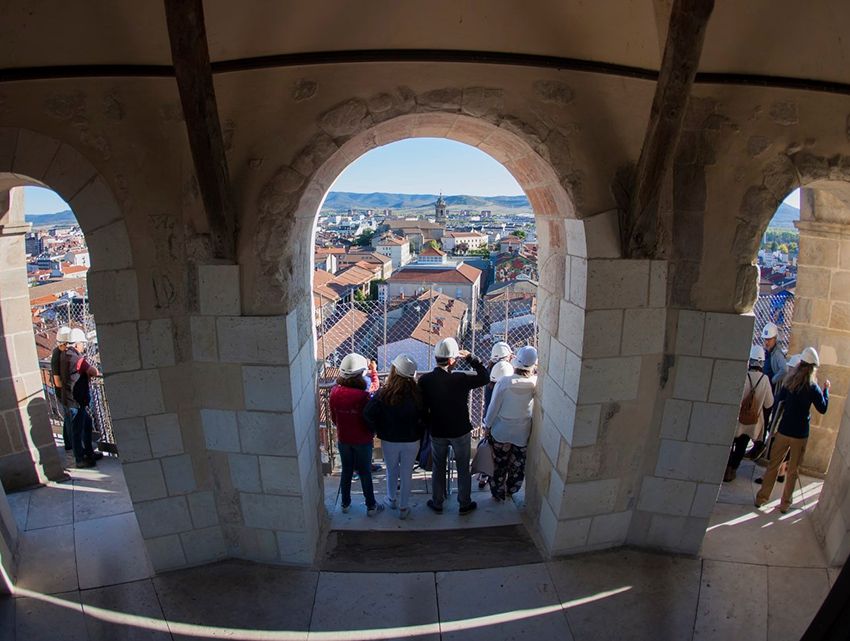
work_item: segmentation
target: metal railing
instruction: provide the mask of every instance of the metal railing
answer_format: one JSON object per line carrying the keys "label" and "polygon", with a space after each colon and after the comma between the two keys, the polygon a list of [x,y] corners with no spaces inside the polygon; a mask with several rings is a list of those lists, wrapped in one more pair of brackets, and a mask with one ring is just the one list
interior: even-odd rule
{"label": "metal railing", "polygon": [[[452,296],[434,284],[422,283],[404,296],[384,297],[380,300],[357,300],[353,293],[338,301],[328,302],[316,308],[317,354],[320,363],[318,383],[320,446],[324,472],[329,473],[334,469],[335,453],[335,428],[330,420],[328,397],[338,373],[338,366],[345,355],[353,351],[377,362],[380,378],[384,379],[396,354],[406,353],[415,359],[419,373],[429,371],[435,366],[434,347],[440,339],[451,336],[457,340],[460,348],[469,350],[487,363],[493,343],[507,341],[515,351],[525,345],[537,345],[536,293],[533,286],[522,283],[509,285],[484,298],[466,299],[462,296]],[[470,417],[474,427],[473,438],[478,436],[483,418],[484,388],[477,388],[470,395]]]}

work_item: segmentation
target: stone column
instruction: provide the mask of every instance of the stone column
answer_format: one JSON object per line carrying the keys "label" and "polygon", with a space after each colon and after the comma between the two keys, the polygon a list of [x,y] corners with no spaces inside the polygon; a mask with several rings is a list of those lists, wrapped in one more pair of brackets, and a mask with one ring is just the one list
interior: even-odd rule
{"label": "stone column", "polygon": [[5,192],[6,207],[0,206],[0,270],[0,478],[7,491],[64,478],[64,470],[54,441],[41,379],[32,329],[31,312],[25,265],[25,235],[31,227],[24,220],[22,192]]}
{"label": "stone column", "polygon": [[803,469],[816,475],[826,474],[834,448],[847,394],[850,387],[850,226],[842,223],[815,220],[812,203],[823,204],[824,195],[805,198],[800,220],[797,224],[800,234],[798,273],[790,348],[790,353],[798,353],[807,346],[814,346],[818,351],[822,362],[817,375],[821,380],[830,379],[833,383],[827,415],[812,412],[810,436]]}

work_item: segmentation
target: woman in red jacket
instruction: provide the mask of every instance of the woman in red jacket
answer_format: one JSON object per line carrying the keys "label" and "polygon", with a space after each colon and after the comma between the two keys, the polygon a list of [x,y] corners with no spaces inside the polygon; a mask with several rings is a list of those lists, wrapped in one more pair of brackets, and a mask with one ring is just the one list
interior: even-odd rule
{"label": "woman in red jacket", "polygon": [[[351,484],[354,471],[358,473],[365,499],[368,517],[383,510],[383,505],[376,504],[371,474],[371,466],[373,435],[363,416],[363,411],[373,392],[378,389],[378,377],[374,361],[368,363],[365,357],[353,353],[345,356],[340,366],[340,375],[331,391],[329,401],[331,417],[337,428],[338,447],[342,465],[340,484],[340,492],[342,500],[342,512],[348,513],[351,503]],[[371,385],[367,384],[364,374],[367,370]]]}

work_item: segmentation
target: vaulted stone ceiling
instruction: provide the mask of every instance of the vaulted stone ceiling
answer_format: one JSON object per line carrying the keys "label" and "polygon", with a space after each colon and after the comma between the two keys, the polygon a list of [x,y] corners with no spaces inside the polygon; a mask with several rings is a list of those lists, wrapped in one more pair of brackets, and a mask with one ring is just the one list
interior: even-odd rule
{"label": "vaulted stone ceiling", "polygon": [[[204,3],[212,61],[304,52],[410,48],[496,51],[572,58],[658,70],[670,5],[670,0],[602,0],[586,1],[536,0],[532,3],[494,2],[487,0],[437,0],[422,2],[323,0],[291,0],[284,2],[209,0]],[[717,2],[708,30],[700,66],[702,72],[754,74],[850,83],[850,51],[844,37],[850,21],[850,4],[843,0],[821,0],[815,4],[792,0],[748,0],[744,2]],[[87,64],[127,64],[170,65],[171,61],[163,5],[156,1],[114,0],[89,4],[91,8],[81,10],[81,3],[56,0],[33,2],[19,0],[0,4],[0,68]]]}

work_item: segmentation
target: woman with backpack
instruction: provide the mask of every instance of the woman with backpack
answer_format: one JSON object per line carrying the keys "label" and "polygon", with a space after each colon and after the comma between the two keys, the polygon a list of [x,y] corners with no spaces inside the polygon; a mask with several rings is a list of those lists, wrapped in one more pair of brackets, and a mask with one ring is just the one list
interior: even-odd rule
{"label": "woman with backpack", "polygon": [[[354,471],[358,473],[365,500],[368,516],[372,516],[383,510],[383,505],[376,504],[371,474],[371,464],[373,441],[373,434],[363,417],[363,411],[371,397],[371,392],[378,389],[378,377],[375,363],[358,354],[353,353],[345,356],[340,365],[340,375],[330,393],[329,404],[331,418],[337,428],[338,447],[342,466],[340,489],[343,513],[348,513],[351,503],[351,485]],[[367,370],[372,385],[368,386],[364,374]]]}
{"label": "woman with backpack", "polygon": [[789,377],[784,380],[776,399],[779,405],[777,419],[778,427],[771,446],[769,463],[764,476],[762,487],[755,500],[755,506],[760,507],[770,500],[770,496],[779,471],[779,467],[785,457],[789,455],[787,476],[779,506],[780,512],[787,513],[790,508],[799,468],[804,456],[809,433],[811,405],[819,412],[824,415],[828,408],[830,381],[826,380],[822,389],[817,385],[816,370],[819,365],[819,356],[814,348],[808,346],[801,354],[801,362]]}
{"label": "woman with backpack", "polygon": [[363,416],[381,439],[387,474],[387,490],[385,502],[388,507],[399,510],[399,519],[406,519],[410,512],[409,504],[413,467],[419,447],[419,443],[424,433],[424,408],[420,392],[415,379],[417,365],[411,357],[401,353],[392,362],[389,375],[383,387],[367,404]]}
{"label": "woman with backpack", "polygon": [[724,476],[723,481],[730,482],[735,479],[737,470],[743,458],[750,440],[757,441],[761,439],[765,428],[765,411],[773,407],[774,400],[770,378],[762,372],[764,364],[765,354],[762,346],[754,345],[750,349],[749,366],[744,386],[743,395],[739,410],[738,421],[732,448]]}

